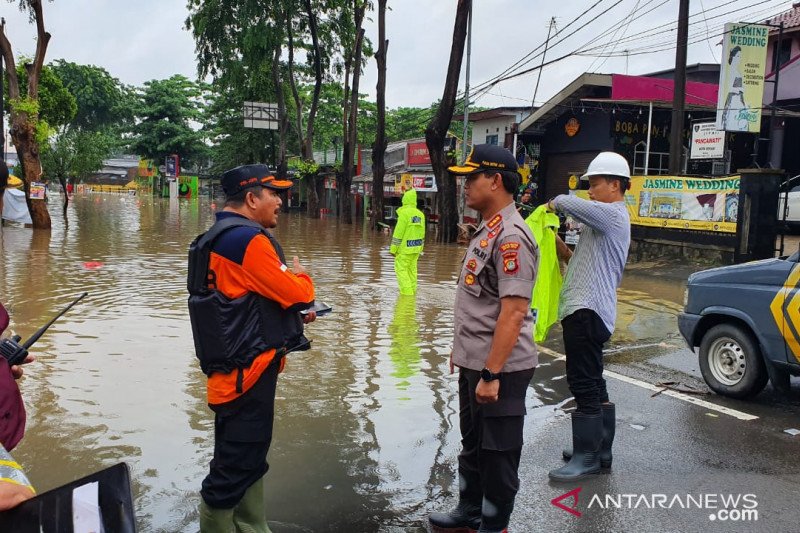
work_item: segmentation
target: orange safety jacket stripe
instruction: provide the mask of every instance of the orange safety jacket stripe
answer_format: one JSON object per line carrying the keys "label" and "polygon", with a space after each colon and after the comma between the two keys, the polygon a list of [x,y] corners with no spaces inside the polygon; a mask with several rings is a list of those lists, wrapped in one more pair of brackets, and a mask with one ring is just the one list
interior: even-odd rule
{"label": "orange safety jacket stripe", "polygon": [[[241,257],[241,264],[236,261],[235,253],[229,258],[217,252],[222,247],[230,248],[230,239],[241,239],[243,231],[231,230],[220,238],[220,245],[216,245],[210,256],[209,266],[212,282],[211,287],[221,292],[228,298],[238,298],[249,292],[256,293],[276,302],[284,309],[300,304],[307,304],[313,301],[315,296],[313,281],[307,274],[294,275],[281,260],[268,238],[259,233],[253,233]],[[236,391],[238,369],[226,374],[215,372],[209,376],[207,384],[207,395],[208,403],[213,405],[229,402],[240,396]],[[258,355],[248,368],[243,369],[242,394],[250,389],[273,360],[275,356],[275,349],[270,349]],[[281,361],[281,372],[286,363]]]}

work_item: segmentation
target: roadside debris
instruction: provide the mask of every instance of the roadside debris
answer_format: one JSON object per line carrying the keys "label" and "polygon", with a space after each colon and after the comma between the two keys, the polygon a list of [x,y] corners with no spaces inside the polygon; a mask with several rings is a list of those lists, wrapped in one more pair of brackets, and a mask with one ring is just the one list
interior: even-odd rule
{"label": "roadside debris", "polygon": [[664,382],[659,382],[655,385],[662,388],[650,395],[654,397],[662,393],[667,390],[672,390],[678,392],[701,395],[706,395],[710,392],[696,389],[680,383],[671,381]]}

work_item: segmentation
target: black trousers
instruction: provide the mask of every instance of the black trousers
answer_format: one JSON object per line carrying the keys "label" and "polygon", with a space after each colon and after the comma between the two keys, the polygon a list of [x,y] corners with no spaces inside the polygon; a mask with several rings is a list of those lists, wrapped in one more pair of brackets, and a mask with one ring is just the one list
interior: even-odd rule
{"label": "black trousers", "polygon": [[568,386],[577,404],[577,411],[586,414],[597,414],[601,412],[600,405],[609,400],[605,381],[603,377],[603,346],[609,339],[611,335],[597,313],[589,309],[581,309],[562,319],[563,337],[566,355],[566,371]]}
{"label": "black trousers", "polygon": [[512,505],[519,487],[518,469],[523,441],[524,417],[526,413],[525,395],[535,369],[501,374],[499,400],[492,404],[480,404],[476,402],[475,390],[480,379],[480,372],[461,368],[459,376],[460,426],[462,438],[462,450],[458,458],[460,481],[460,497],[480,506],[483,498],[499,505]]}
{"label": "black trousers", "polygon": [[202,483],[201,495],[209,507],[229,509],[234,507],[239,503],[247,489],[267,472],[269,467],[266,458],[272,439],[274,412],[274,403],[279,366],[279,361],[274,361],[264,372],[254,386],[243,395],[235,400],[224,404],[211,406],[215,413],[215,432],[214,455],[210,465],[210,472]]}

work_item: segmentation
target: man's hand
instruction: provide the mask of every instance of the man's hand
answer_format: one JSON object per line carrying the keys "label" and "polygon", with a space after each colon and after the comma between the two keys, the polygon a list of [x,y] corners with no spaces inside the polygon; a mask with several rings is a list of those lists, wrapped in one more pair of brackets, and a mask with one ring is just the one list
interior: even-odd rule
{"label": "man's hand", "polygon": [[308,311],[310,312],[304,314],[303,316],[303,320],[304,324],[308,324],[316,320],[317,316],[316,312],[314,311]]}
{"label": "man's hand", "polygon": [[499,398],[500,383],[497,379],[487,382],[482,379],[480,379],[476,388],[476,402],[480,404],[493,403],[497,402]]}
{"label": "man's hand", "polygon": [[294,256],[293,259],[293,266],[291,270],[291,272],[295,275],[303,274],[307,274],[307,272],[304,267],[300,264],[298,256]]}
{"label": "man's hand", "polygon": [[11,366],[11,372],[14,378],[17,379],[21,378],[24,372],[23,371],[22,365],[30,363],[36,360],[34,356],[29,354],[23,362],[19,365],[15,365]]}
{"label": "man's hand", "polygon": [[25,501],[32,498],[35,494],[29,487],[6,481],[0,481],[0,511],[5,511],[13,508]]}

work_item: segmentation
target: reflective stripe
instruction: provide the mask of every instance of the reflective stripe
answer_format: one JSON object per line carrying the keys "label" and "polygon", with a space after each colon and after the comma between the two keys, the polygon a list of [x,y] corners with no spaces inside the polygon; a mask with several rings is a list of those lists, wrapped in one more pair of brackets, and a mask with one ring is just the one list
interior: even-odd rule
{"label": "reflective stripe", "polygon": [[0,445],[0,481],[4,481],[27,487],[35,492],[22,468],[4,448]]}
{"label": "reflective stripe", "polygon": [[417,239],[415,240],[410,240],[406,241],[406,246],[409,247],[422,246],[425,240],[421,239]]}

